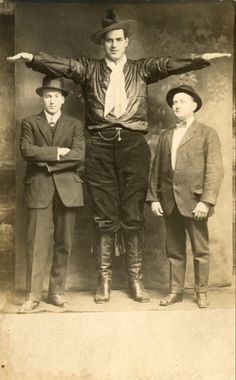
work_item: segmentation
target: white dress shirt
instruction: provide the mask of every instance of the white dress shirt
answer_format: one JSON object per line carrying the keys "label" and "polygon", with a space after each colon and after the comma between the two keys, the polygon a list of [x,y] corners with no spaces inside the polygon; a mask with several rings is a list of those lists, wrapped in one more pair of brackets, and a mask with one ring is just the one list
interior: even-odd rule
{"label": "white dress shirt", "polygon": [[56,113],[53,115],[49,114],[45,109],[44,112],[47,120],[50,126],[52,122],[53,124],[54,122],[54,126],[58,120],[59,119],[61,115],[61,111],[60,110]]}
{"label": "white dress shirt", "polygon": [[179,126],[181,127],[176,126],[173,135],[172,143],[171,156],[171,160],[173,171],[175,167],[177,150],[179,146],[179,145],[188,129],[193,122],[194,120],[194,116],[192,116],[185,120],[186,124],[185,126]]}

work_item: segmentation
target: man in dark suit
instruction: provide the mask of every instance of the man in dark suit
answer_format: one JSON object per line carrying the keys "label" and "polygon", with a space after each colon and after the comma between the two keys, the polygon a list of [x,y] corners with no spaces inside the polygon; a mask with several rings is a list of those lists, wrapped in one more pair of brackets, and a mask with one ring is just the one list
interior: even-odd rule
{"label": "man in dark suit", "polygon": [[156,152],[151,171],[147,200],[151,202],[151,208],[155,215],[160,216],[164,215],[166,227],[166,246],[167,254],[170,264],[170,294],[160,301],[160,305],[165,306],[182,301],[183,297],[186,263],[186,229],[190,238],[194,262],[195,289],[197,296],[197,303],[200,308],[208,307],[207,291],[209,271],[209,255],[207,219],[213,212],[223,176],[223,169],[220,142],[215,130],[198,122],[193,115],[202,107],[201,97],[190,86],[182,85],[170,90],[167,95],[167,102],[177,118],[177,124],[173,127],[166,130],[160,135]]}
{"label": "man in dark suit", "polygon": [[54,305],[64,307],[66,303],[63,297],[65,286],[68,257],[71,251],[77,208],[83,205],[83,196],[82,181],[77,173],[78,168],[83,166],[84,156],[84,139],[82,126],[78,120],[61,113],[61,108],[68,93],[65,89],[62,78],[53,78],[45,77],[42,86],[35,91],[42,99],[44,109],[41,113],[25,118],[22,122],[20,141],[20,148],[22,156],[27,163],[26,174],[24,179],[26,204],[28,209],[28,224],[27,247],[28,251],[27,260],[27,289],[26,302],[19,308],[19,313],[31,312],[40,302],[43,284],[44,271],[50,244],[53,225],[54,227],[54,248],[49,285],[48,301]]}

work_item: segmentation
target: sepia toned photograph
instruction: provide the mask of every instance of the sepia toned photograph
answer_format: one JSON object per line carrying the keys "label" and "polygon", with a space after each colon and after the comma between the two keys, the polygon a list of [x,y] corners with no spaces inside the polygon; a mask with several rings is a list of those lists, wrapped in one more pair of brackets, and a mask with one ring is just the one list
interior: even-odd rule
{"label": "sepia toned photograph", "polygon": [[235,2],[230,0],[186,1],[175,0],[127,1],[0,1],[0,75],[1,79],[0,132],[0,379],[5,380],[196,380],[235,380],[235,51],[234,30]]}

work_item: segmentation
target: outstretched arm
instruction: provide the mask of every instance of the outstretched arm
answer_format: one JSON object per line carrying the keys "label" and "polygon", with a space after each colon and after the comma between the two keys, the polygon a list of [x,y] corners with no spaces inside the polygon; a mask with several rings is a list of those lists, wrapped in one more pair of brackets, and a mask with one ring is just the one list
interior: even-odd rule
{"label": "outstretched arm", "polygon": [[83,57],[76,59],[66,57],[62,57],[54,55],[50,55],[42,52],[34,54],[26,52],[22,52],[7,58],[7,60],[13,63],[22,62],[26,63],[27,67],[46,75],[53,76],[62,76],[65,78],[74,80],[77,83],[82,84],[85,78],[87,68],[88,58]]}
{"label": "outstretched arm", "polygon": [[198,54],[188,54],[176,56],[165,57],[151,58],[142,60],[141,71],[144,79],[148,84],[157,82],[158,80],[163,79],[171,75],[176,75],[191,71],[196,70],[202,69],[210,65],[210,62],[216,59],[232,57],[230,53],[205,53],[200,55]]}

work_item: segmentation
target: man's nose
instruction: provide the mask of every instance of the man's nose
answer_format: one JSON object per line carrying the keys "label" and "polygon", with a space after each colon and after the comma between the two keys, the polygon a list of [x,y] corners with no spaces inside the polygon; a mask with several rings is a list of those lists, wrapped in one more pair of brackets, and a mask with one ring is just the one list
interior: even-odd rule
{"label": "man's nose", "polygon": [[112,47],[116,47],[117,46],[117,42],[115,41],[112,42]]}

